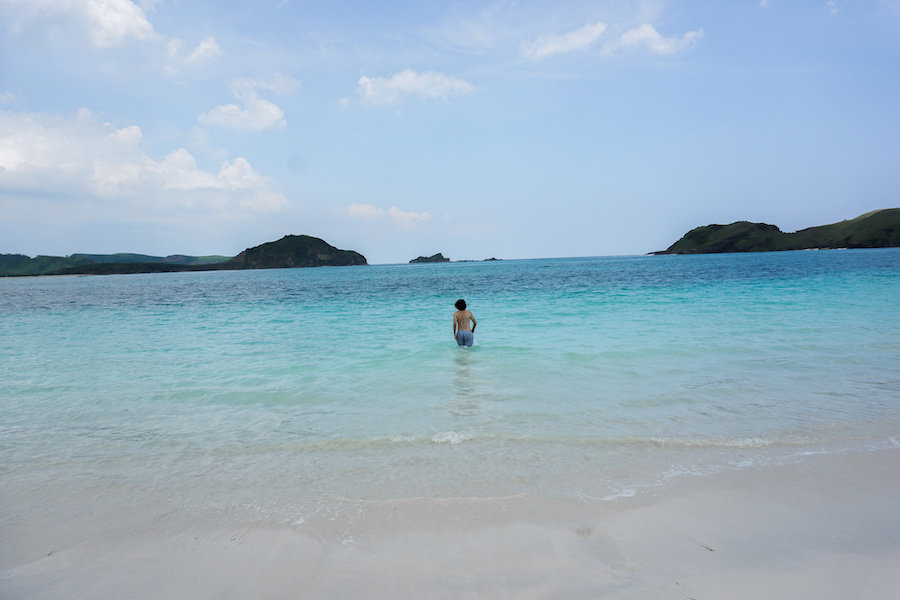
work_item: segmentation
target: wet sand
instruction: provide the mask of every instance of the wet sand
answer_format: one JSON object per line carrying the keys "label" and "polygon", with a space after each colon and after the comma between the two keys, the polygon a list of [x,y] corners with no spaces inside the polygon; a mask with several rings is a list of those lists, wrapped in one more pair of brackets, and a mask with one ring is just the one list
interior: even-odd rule
{"label": "wet sand", "polygon": [[802,463],[726,472],[706,477],[685,477],[654,493],[600,504],[550,502],[525,496],[490,499],[420,499],[374,502],[345,501],[342,519],[321,518],[287,527],[212,527],[159,520],[79,543],[55,544],[51,533],[39,539],[10,538],[5,531],[0,578],[0,597],[13,599],[146,598],[474,598],[771,599],[775,598],[878,599],[894,597],[900,585],[900,447],[878,451],[806,457]]}

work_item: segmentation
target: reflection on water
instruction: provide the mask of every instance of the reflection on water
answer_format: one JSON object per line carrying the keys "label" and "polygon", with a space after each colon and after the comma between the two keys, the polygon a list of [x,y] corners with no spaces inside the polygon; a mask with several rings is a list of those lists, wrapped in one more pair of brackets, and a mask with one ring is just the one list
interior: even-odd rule
{"label": "reflection on water", "polygon": [[480,412],[477,400],[478,390],[476,371],[478,362],[477,348],[471,347],[460,347],[452,354],[455,365],[453,384],[455,392],[454,402],[450,412],[456,416],[472,416]]}

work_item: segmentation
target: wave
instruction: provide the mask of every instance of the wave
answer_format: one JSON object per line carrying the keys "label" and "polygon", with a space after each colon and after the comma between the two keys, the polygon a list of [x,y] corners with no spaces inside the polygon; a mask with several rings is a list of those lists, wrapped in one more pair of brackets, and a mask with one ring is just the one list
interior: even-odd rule
{"label": "wave", "polygon": [[[644,449],[679,450],[703,449],[742,450],[778,448],[811,449],[838,443],[873,443],[878,444],[882,441],[862,436],[841,435],[831,432],[821,437],[793,435],[762,437],[691,436],[679,437],[643,436],[616,436],[604,437],[558,434],[541,435],[510,432],[483,432],[448,430],[447,431],[413,434],[374,435],[366,437],[311,438],[278,442],[263,439],[251,445],[235,440],[235,450],[246,454],[254,445],[257,452],[280,451],[311,452],[385,450],[400,450],[418,447],[453,447],[462,448],[478,445],[556,447],[569,447],[575,449],[613,450],[618,449],[640,450]],[[219,451],[226,449],[220,445]]]}

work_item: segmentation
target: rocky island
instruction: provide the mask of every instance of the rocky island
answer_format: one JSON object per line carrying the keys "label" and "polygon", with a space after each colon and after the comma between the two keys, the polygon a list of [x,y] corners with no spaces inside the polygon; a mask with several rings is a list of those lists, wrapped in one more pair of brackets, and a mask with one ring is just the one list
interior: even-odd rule
{"label": "rocky island", "polygon": [[498,261],[503,260],[493,257],[482,260],[484,261],[466,260],[467,259],[452,261],[441,254],[443,253],[438,253],[429,257],[420,256],[415,259],[409,261],[410,264],[423,263],[438,263],[455,262],[459,263],[472,262],[485,262]]}
{"label": "rocky island", "polygon": [[445,258],[440,252],[429,257],[420,256],[415,259],[408,261],[412,264],[417,263],[437,263],[450,262],[450,258]]}
{"label": "rocky island", "polygon": [[809,228],[790,233],[782,232],[776,225],[740,221],[725,225],[715,224],[694,228],[667,249],[652,254],[686,254],[772,251],[816,249],[899,247],[900,243],[900,207],[874,211],[837,223]]}
{"label": "rocky island", "polygon": [[234,257],[214,256],[195,257],[183,255],[160,257],[136,254],[113,254],[109,255],[75,254],[66,257],[46,256],[29,257],[17,254],[0,254],[0,276],[154,273],[159,272],[256,269],[331,266],[367,265],[364,255],[354,251],[337,249],[321,239],[305,235],[288,235],[279,240],[249,248]]}

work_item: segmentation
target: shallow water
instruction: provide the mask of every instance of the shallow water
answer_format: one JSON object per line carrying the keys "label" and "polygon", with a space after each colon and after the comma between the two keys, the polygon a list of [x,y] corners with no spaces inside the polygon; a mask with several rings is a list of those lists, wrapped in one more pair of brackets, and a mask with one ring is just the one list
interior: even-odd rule
{"label": "shallow water", "polygon": [[[309,518],[340,515],[355,501],[418,498],[490,498],[524,494],[553,500],[601,503],[657,489],[676,477],[802,459],[804,455],[900,445],[900,249],[687,256],[596,258],[88,277],[0,279],[0,531],[36,531],[50,526],[49,513],[63,520],[105,520],[128,509],[209,521],[303,524]],[[451,333],[453,301],[463,296],[478,319],[475,348],[457,349]]]}

